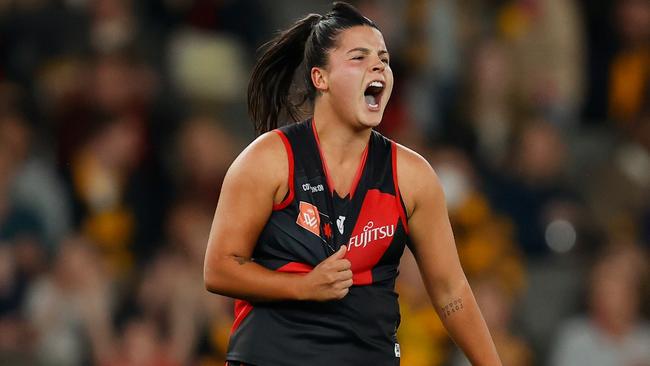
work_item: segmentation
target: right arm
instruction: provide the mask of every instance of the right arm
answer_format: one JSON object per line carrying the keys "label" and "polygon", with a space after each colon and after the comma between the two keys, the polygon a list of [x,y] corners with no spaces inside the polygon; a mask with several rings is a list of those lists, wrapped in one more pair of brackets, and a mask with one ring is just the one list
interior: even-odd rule
{"label": "right arm", "polygon": [[450,336],[463,351],[473,365],[501,365],[495,346],[460,263],[446,205],[442,186],[435,172],[426,160],[416,153],[398,145],[398,176],[406,206],[411,209],[408,216],[409,236],[422,278],[432,303]]}
{"label": "right arm", "polygon": [[342,258],[345,253],[345,248],[321,263],[306,275],[277,272],[266,268],[252,261],[251,256],[260,234],[271,214],[274,202],[280,202],[289,188],[287,155],[280,137],[273,131],[260,137],[245,149],[233,163],[226,174],[209,236],[204,265],[204,280],[207,291],[231,297],[253,301],[302,300],[329,300],[341,298],[346,295],[352,283],[350,267],[350,262]]}

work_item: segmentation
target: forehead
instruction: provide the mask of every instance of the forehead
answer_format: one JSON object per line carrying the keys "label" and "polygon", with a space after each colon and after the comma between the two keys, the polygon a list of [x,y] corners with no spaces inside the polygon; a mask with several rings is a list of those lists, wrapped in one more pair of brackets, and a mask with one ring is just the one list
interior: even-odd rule
{"label": "forehead", "polygon": [[346,52],[354,48],[362,47],[372,50],[387,50],[382,33],[375,28],[368,26],[355,26],[344,30],[338,35],[337,46],[333,51]]}

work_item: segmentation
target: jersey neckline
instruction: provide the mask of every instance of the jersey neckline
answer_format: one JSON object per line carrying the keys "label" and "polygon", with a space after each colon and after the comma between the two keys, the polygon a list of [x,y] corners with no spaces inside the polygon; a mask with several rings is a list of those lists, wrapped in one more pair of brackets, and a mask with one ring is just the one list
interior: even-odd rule
{"label": "jersey neckline", "polygon": [[345,196],[341,196],[339,192],[334,189],[334,185],[329,171],[328,166],[322,151],[319,138],[314,121],[314,117],[310,121],[314,137],[319,154],[324,174],[325,175],[330,194],[334,197],[337,197],[342,200],[352,200],[355,192],[358,186],[364,171],[366,163],[371,139],[370,138],[364,149],[353,180],[347,194]]}

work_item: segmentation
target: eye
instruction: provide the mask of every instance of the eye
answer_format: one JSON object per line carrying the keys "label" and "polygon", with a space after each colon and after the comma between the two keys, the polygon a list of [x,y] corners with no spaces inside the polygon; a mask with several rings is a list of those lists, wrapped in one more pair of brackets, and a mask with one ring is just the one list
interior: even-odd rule
{"label": "eye", "polygon": [[382,58],[381,61],[386,64],[389,64],[389,59],[387,58]]}
{"label": "eye", "polygon": [[355,56],[351,59],[356,60],[360,60],[364,59],[364,56],[360,55],[359,56]]}

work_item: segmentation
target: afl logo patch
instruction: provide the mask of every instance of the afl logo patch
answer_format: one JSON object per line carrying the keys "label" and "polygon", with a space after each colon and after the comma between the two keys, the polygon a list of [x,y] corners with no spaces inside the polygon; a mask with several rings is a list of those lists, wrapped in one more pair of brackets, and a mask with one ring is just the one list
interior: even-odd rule
{"label": "afl logo patch", "polygon": [[320,236],[320,216],[317,207],[309,203],[300,200],[299,207],[299,211],[298,216],[296,222],[298,225],[311,232],[315,235]]}

